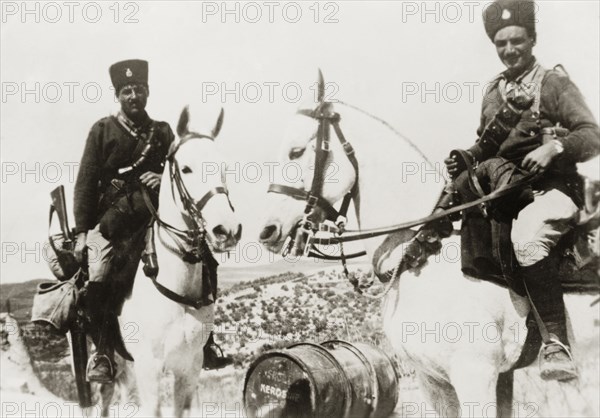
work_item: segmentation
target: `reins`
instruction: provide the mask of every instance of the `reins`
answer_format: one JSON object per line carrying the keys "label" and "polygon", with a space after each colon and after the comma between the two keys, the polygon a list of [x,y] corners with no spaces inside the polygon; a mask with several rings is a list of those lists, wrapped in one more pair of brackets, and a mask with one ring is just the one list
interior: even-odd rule
{"label": "reins", "polygon": [[[386,235],[443,219],[453,214],[478,206],[484,208],[484,204],[507,195],[534,182],[540,176],[532,173],[525,176],[520,180],[503,186],[486,195],[479,185],[478,181],[472,180],[473,174],[469,177],[470,185],[480,198],[422,218],[390,226],[365,230],[354,230],[346,229],[347,211],[352,200],[358,205],[359,193],[359,166],[354,149],[344,136],[340,126],[341,116],[331,110],[331,103],[322,102],[313,110],[299,110],[299,114],[315,119],[319,123],[316,139],[314,175],[310,191],[280,184],[270,184],[268,191],[285,195],[297,200],[306,201],[302,220],[291,230],[284,243],[282,253],[284,257],[291,253],[327,260],[341,260],[346,278],[348,274],[346,259],[364,256],[365,251],[345,256],[343,243],[368,239]],[[339,212],[322,196],[326,163],[330,150],[330,127],[332,127],[347,157],[355,171],[355,181],[351,189],[344,197]],[[394,129],[389,123],[354,106],[339,102],[362,113],[384,125],[416,151],[431,168],[436,168],[415,143]],[[317,248],[318,245],[340,245],[340,256],[327,255]],[[325,221],[332,221],[333,225],[321,222],[317,223],[311,219],[317,207],[325,213]],[[384,294],[388,292],[398,274],[402,263],[398,264]],[[319,232],[334,235],[326,238],[316,237]],[[298,247],[304,243],[303,249]],[[470,173],[473,167],[468,167]]]}
{"label": "reins", "polygon": [[507,195],[520,188],[528,186],[538,178],[539,174],[532,173],[525,176],[520,180],[510,184],[473,201],[465,203],[429,216],[406,222],[386,227],[363,230],[345,230],[343,236],[328,238],[313,238],[312,242],[319,245],[329,245],[366,239],[372,238],[412,228],[424,224],[436,221],[469,208],[475,207]]}

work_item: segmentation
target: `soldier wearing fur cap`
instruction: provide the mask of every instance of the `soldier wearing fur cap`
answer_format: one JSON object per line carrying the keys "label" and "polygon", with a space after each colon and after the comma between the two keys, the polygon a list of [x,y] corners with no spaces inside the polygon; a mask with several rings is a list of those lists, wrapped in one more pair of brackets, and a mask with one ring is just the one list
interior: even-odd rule
{"label": "soldier wearing fur cap", "polygon": [[[97,353],[90,358],[87,371],[89,381],[107,382],[112,380],[115,374],[113,352],[120,349],[117,317],[124,301],[131,291],[144,246],[147,227],[152,217],[141,194],[142,185],[147,187],[151,199],[157,208],[158,202],[158,193],[165,160],[175,136],[167,123],[152,120],[145,110],[149,94],[148,77],[148,65],[146,61],[134,59],[115,63],[109,69],[110,77],[121,108],[117,114],[102,118],[92,126],[86,142],[75,186],[74,209],[77,236],[74,254],[80,263],[84,262],[88,246],[91,250],[88,265],[89,279],[85,291],[85,304],[93,325],[92,335],[97,347]],[[230,360],[223,357],[215,359],[210,355],[221,352],[210,337],[204,360],[217,366]],[[128,352],[118,351],[126,357]]]}
{"label": "soldier wearing fur cap", "polygon": [[[532,54],[537,41],[535,22],[537,17],[535,2],[527,0],[497,0],[486,9],[484,15],[485,30],[506,70],[493,79],[484,99],[478,133],[480,137],[508,100],[521,96],[533,98],[531,106],[523,112],[515,126],[511,127],[492,153],[480,140],[467,151],[472,163],[483,166],[493,159],[506,167],[511,164],[525,173],[538,173],[538,179],[532,186],[532,201],[517,206],[520,210],[510,216],[514,218],[511,238],[520,276],[525,281],[533,307],[537,309],[539,328],[547,330],[540,357],[541,377],[547,380],[569,380],[577,376],[567,336],[564,301],[556,257],[551,254],[562,236],[571,230],[576,223],[582,202],[576,186],[581,183],[575,164],[591,159],[600,153],[600,132],[597,124],[578,89],[559,65],[553,70],[545,70]],[[455,158],[445,160],[449,173],[455,177],[461,172],[461,166]]]}

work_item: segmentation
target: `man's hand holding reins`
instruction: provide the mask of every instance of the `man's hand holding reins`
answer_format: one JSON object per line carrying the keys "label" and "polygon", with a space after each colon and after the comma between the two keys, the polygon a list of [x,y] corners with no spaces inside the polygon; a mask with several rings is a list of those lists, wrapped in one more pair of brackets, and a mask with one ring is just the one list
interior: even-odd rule
{"label": "man's hand holding reins", "polygon": [[563,144],[556,140],[552,140],[537,148],[526,155],[521,165],[525,169],[534,173],[543,173],[550,165],[564,150]]}
{"label": "man's hand holding reins", "polygon": [[146,186],[156,190],[160,186],[161,180],[161,175],[157,173],[151,171],[147,171],[140,176],[140,181]]}
{"label": "man's hand holding reins", "polygon": [[456,161],[454,157],[449,157],[444,160],[444,164],[446,165],[446,168],[451,177],[455,177],[458,173],[459,169],[459,165],[457,161]]}

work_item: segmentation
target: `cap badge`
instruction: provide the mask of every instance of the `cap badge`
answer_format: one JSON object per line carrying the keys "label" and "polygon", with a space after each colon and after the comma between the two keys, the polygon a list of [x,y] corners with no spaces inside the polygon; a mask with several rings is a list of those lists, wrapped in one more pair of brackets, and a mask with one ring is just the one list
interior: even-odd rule
{"label": "cap badge", "polygon": [[511,18],[511,14],[510,10],[506,9],[504,9],[502,13],[502,19],[507,20]]}
{"label": "cap badge", "polygon": [[125,74],[128,77],[132,77],[133,74],[131,70],[129,69],[131,68],[127,68]]}

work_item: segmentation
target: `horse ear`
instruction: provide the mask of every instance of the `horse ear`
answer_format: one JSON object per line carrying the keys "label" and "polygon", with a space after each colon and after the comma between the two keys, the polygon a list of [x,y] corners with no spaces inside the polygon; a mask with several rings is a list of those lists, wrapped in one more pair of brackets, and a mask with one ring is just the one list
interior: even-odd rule
{"label": "horse ear", "polygon": [[177,126],[177,133],[180,138],[181,138],[186,134],[188,133],[189,115],[189,106],[186,105],[182,111]]}
{"label": "horse ear", "polygon": [[213,139],[217,137],[221,129],[223,124],[224,114],[224,110],[222,107],[217,121],[215,126],[212,131],[212,137]]}
{"label": "horse ear", "polygon": [[325,84],[323,75],[320,68],[318,70],[318,93],[317,98],[319,103],[323,103],[325,95]]}
{"label": "horse ear", "polygon": [[178,149],[181,142],[180,139],[176,138],[170,145],[167,154],[166,159],[169,160],[171,159]]}

